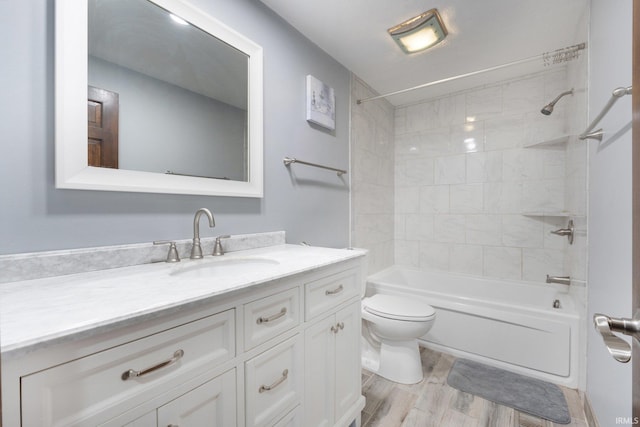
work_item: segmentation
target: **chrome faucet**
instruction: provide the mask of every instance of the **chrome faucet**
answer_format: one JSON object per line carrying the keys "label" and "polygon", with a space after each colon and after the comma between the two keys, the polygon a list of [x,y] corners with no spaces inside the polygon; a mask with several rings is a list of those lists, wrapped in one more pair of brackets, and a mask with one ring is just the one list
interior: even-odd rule
{"label": "chrome faucet", "polygon": [[554,283],[566,285],[570,285],[571,280],[570,276],[551,276],[547,274],[546,277],[546,283]]}
{"label": "chrome faucet", "polygon": [[207,208],[201,208],[196,211],[193,224],[194,232],[193,243],[190,258],[193,259],[199,259],[203,258],[202,250],[200,242],[199,227],[199,222],[200,218],[203,213],[208,217],[209,223],[209,227],[211,228],[215,227],[215,223],[214,218],[212,214]]}

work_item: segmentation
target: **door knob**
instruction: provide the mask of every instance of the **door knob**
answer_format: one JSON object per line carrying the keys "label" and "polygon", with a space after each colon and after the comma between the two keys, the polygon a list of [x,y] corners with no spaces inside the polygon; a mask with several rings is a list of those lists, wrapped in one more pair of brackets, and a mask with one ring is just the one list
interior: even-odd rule
{"label": "door knob", "polygon": [[631,346],[625,341],[614,334],[616,332],[631,336],[640,342],[640,309],[638,309],[632,319],[622,318],[614,318],[598,313],[594,315],[593,319],[596,330],[600,333],[609,352],[616,360],[622,363],[627,363],[631,358]]}

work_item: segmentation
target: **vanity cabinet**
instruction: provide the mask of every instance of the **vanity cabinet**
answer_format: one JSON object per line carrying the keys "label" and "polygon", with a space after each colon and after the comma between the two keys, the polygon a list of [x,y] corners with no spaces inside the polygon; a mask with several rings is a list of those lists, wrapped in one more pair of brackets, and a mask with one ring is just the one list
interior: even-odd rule
{"label": "vanity cabinet", "polygon": [[3,360],[3,420],[5,425],[28,427],[59,426],[153,427],[158,426],[200,427],[205,426],[288,427],[299,426],[349,426],[365,405],[360,386],[360,286],[363,279],[360,257],[309,271],[282,277],[257,286],[223,294],[204,302],[191,302],[184,307],[149,316],[140,322],[128,320],[124,326],[91,331],[77,338],[42,346],[21,356]]}

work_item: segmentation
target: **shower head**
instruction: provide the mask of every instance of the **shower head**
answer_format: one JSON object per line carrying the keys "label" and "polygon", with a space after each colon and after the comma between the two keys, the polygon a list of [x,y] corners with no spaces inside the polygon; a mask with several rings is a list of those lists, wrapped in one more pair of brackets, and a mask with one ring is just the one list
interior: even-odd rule
{"label": "shower head", "polygon": [[553,111],[555,105],[562,97],[566,95],[573,94],[573,89],[566,91],[557,96],[553,101],[546,105],[541,109],[541,113],[545,115],[550,115]]}
{"label": "shower head", "polygon": [[550,115],[553,111],[554,104],[552,104],[550,103],[541,109],[541,113],[548,116],[549,115]]}

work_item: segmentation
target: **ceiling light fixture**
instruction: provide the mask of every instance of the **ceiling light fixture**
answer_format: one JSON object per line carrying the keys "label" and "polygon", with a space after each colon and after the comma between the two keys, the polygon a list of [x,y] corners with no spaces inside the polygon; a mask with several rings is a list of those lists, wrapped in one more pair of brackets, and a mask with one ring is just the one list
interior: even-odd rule
{"label": "ceiling light fixture", "polygon": [[448,32],[436,8],[434,8],[389,29],[388,32],[405,53],[409,54],[419,52],[436,45],[442,41],[447,36]]}

